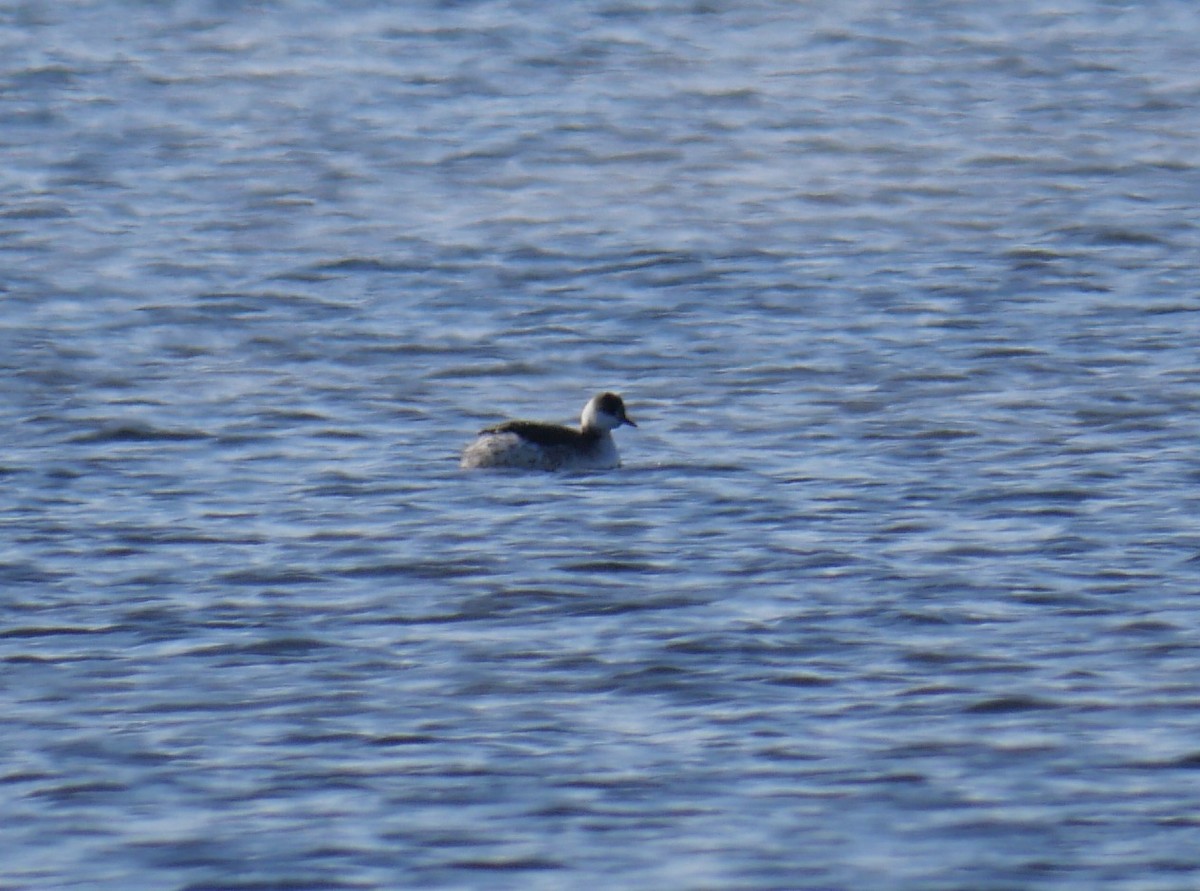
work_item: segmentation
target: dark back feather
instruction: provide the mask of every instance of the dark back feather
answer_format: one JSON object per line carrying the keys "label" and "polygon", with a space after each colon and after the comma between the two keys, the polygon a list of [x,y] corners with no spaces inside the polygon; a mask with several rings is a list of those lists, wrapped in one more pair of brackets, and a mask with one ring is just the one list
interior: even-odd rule
{"label": "dark back feather", "polygon": [[486,428],[480,432],[484,434],[503,433],[513,433],[530,442],[543,447],[578,447],[590,444],[597,438],[597,434],[585,434],[570,428],[558,425],[528,421],[510,421]]}

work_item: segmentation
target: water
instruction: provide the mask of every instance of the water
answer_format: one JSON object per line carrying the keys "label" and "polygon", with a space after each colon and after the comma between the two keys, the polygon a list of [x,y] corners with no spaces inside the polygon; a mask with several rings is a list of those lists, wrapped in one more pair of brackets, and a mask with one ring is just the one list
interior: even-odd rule
{"label": "water", "polygon": [[[1200,885],[1200,748],[1199,305],[1196,301],[1200,14],[1191,3],[567,3],[90,2],[9,5],[0,14],[0,309],[2,530],[0,886],[6,889],[615,888],[1176,889]],[[618,431],[622,471],[574,475],[462,474],[456,453],[479,426],[513,415],[565,422],[602,388],[622,391],[640,428]]]}

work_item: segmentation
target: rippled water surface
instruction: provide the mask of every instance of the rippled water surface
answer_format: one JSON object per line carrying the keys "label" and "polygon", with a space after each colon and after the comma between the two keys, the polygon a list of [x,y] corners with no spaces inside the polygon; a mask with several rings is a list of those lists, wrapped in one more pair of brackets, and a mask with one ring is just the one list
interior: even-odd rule
{"label": "rippled water surface", "polygon": [[[1193,3],[689,2],[61,2],[0,9],[0,660],[0,888],[115,889],[321,888],[1176,889],[1200,887],[1200,361],[1199,12]],[[601,388],[622,392],[640,428],[618,431],[625,467],[594,474],[462,473],[456,454],[478,427],[512,415],[567,422]]]}

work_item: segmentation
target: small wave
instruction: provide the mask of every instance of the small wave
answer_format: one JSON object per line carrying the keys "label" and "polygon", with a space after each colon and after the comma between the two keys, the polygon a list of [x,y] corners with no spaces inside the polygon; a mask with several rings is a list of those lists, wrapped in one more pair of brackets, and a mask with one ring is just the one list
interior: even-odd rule
{"label": "small wave", "polygon": [[1008,694],[979,701],[967,707],[964,711],[974,714],[999,714],[1014,713],[1059,708],[1058,704],[1052,701],[1029,695],[1019,694]]}
{"label": "small wave", "polygon": [[97,429],[71,437],[67,441],[72,444],[97,444],[175,441],[194,441],[210,438],[208,433],[192,429],[168,429],[137,422],[119,422],[104,425]]}

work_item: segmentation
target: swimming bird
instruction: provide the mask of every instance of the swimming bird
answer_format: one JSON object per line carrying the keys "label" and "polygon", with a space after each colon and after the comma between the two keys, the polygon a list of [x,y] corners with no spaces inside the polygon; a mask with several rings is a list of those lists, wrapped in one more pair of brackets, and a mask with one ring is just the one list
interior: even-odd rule
{"label": "swimming bird", "polygon": [[579,430],[565,426],[520,420],[510,421],[483,429],[464,450],[461,461],[461,468],[509,468],[551,470],[607,469],[619,467],[620,460],[611,431],[622,425],[637,426],[628,416],[622,398],[617,394],[606,392],[594,396],[583,409]]}

